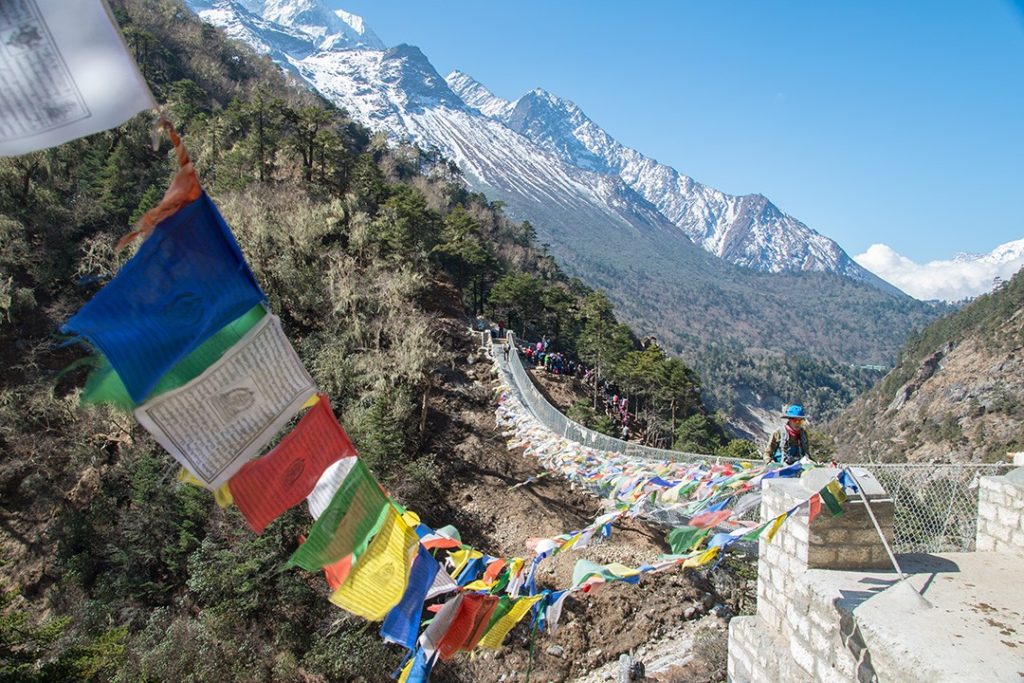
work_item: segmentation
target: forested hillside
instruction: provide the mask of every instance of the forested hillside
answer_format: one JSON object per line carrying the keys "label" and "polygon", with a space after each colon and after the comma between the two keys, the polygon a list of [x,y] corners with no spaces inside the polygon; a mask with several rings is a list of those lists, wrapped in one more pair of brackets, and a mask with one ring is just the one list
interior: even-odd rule
{"label": "forested hillside", "polygon": [[[338,110],[291,84],[270,63],[245,54],[169,0],[119,0],[110,3],[144,75],[192,154],[203,186],[220,208],[296,349],[372,471],[397,500],[415,504],[429,524],[458,523],[468,541],[513,543],[495,530],[493,511],[466,512],[455,485],[497,475],[494,497],[525,473],[519,464],[478,461],[504,444],[494,432],[485,439],[471,429],[492,421],[487,392],[465,367],[473,349],[465,330],[476,311],[505,317],[517,332],[555,337],[559,349],[600,367],[604,376],[628,386],[650,417],[652,438],[670,441],[689,417],[705,422],[700,448],[726,448],[727,438],[699,401],[701,387],[693,371],[653,347],[643,350],[601,294],[568,277],[534,241],[530,225],[509,220],[484,196],[467,192],[446,162],[411,148],[390,148]],[[119,128],[43,152],[0,161],[0,588],[0,680],[245,681],[384,680],[400,660],[363,621],[345,616],[325,600],[321,578],[280,569],[310,523],[304,509],[294,509],[255,537],[235,510],[217,508],[210,493],[174,482],[178,466],[126,413],[105,405],[78,405],[89,364],[82,346],[63,343],[56,330],[131,256],[113,248],[140,215],[160,199],[176,168],[167,141],[151,147],[151,117],[140,116]],[[544,524],[579,525],[593,504],[574,494],[564,503],[556,484],[548,484],[558,505]],[[692,580],[677,579],[666,609],[682,611]],[[551,659],[551,678],[585,664]],[[640,606],[620,605],[639,620]],[[602,638],[622,637],[611,628]]]}
{"label": "forested hillside", "polygon": [[1004,460],[1007,452],[1024,448],[1024,271],[995,291],[978,298],[958,312],[933,323],[908,341],[895,368],[875,387],[854,402],[827,428],[836,440],[838,456],[848,461],[919,462],[991,462]]}

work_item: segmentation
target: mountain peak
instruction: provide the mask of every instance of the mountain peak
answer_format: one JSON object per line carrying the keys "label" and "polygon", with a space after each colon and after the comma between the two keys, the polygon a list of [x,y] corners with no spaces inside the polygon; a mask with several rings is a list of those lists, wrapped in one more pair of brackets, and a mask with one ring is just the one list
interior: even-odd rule
{"label": "mountain peak", "polygon": [[445,77],[448,87],[469,106],[492,118],[500,118],[512,107],[512,103],[496,96],[486,87],[464,72],[454,70]]}
{"label": "mountain peak", "polygon": [[265,20],[283,26],[298,30],[312,39],[318,50],[346,50],[359,49],[382,50],[386,48],[384,44],[359,16],[342,10],[332,11],[320,0],[238,0],[239,4]]}

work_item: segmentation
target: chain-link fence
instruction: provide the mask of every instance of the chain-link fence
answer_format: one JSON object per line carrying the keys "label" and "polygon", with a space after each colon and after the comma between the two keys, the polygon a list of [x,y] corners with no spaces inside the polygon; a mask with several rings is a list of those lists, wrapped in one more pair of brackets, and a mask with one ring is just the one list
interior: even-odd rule
{"label": "chain-link fence", "polygon": [[[875,477],[894,500],[895,508],[894,550],[901,553],[918,552],[961,552],[974,550],[980,477],[1006,474],[1013,466],[1008,464],[892,464],[858,463],[850,465],[866,469]],[[648,447],[614,438],[591,430],[569,419],[545,399],[529,376],[517,352],[514,336],[510,333],[508,338],[513,350],[509,358],[508,367],[513,389],[538,421],[556,434],[593,448],[647,459],[690,462],[713,460],[717,461],[752,462]],[[493,343],[489,331],[483,331],[481,345],[492,352]]]}
{"label": "chain-link fence", "polygon": [[965,552],[974,550],[980,477],[1004,475],[1014,466],[1007,464],[867,464],[853,465],[868,470],[879,482],[894,501],[894,550],[901,553],[918,552]]}

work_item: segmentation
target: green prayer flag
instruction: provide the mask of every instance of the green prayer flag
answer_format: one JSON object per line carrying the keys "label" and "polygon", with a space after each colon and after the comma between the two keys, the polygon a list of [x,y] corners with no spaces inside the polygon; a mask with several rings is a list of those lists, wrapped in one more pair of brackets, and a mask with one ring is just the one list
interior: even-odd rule
{"label": "green prayer flag", "polygon": [[485,633],[491,629],[497,621],[498,621],[510,611],[514,603],[510,596],[506,595],[501,595],[499,599],[498,603],[484,632]]}
{"label": "green prayer flag", "polygon": [[[218,360],[267,314],[262,304],[258,304],[217,332],[170,369],[157,383],[150,396],[158,395],[182,386],[200,375]],[[98,363],[96,369],[89,375],[81,396],[81,403],[92,404],[108,403],[130,413],[137,405],[131,398],[122,380],[104,355],[97,354]]]}
{"label": "green prayer flag", "polygon": [[359,556],[364,553],[371,539],[384,523],[389,505],[388,499],[378,483],[360,459],[351,469],[332,499],[313,525],[306,541],[292,554],[287,566],[298,566],[309,571],[317,571],[326,565],[333,564],[349,554],[353,554],[353,565],[357,564]]}
{"label": "green prayer flag", "polygon": [[822,500],[833,516],[837,516],[843,514],[844,510],[842,504],[847,498],[845,493],[835,480],[819,491]]}
{"label": "green prayer flag", "polygon": [[671,549],[672,554],[679,555],[685,554],[698,545],[700,541],[710,533],[711,529],[705,528],[699,528],[691,526],[682,526],[671,530],[665,538]]}

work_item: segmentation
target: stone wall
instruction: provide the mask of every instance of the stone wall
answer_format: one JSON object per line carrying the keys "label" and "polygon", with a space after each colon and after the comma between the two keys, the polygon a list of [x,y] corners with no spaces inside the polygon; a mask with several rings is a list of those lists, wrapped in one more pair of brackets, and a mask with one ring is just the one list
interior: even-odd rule
{"label": "stone wall", "polygon": [[[1014,554],[1024,556],[1024,468],[1019,468],[1003,476],[983,477],[980,482],[976,543],[976,550],[980,552],[990,551]],[[1014,461],[1016,465],[1024,465],[1024,454],[1015,454]]]}
{"label": "stone wall", "polygon": [[[828,570],[891,568],[890,560],[861,499],[853,497],[844,504],[844,514],[833,518],[826,507],[809,525],[807,513],[790,516],[771,542],[760,539],[757,590],[757,615],[737,618],[730,621],[729,654],[729,680],[771,683],[777,681],[831,681],[874,680],[868,654],[843,603],[844,595],[863,587],[842,585],[843,573]],[[801,480],[770,480],[765,483],[760,519],[772,519],[811,497],[839,472],[835,470],[821,469],[806,473]],[[891,543],[893,524],[893,503],[869,474],[859,474],[878,522]]]}

